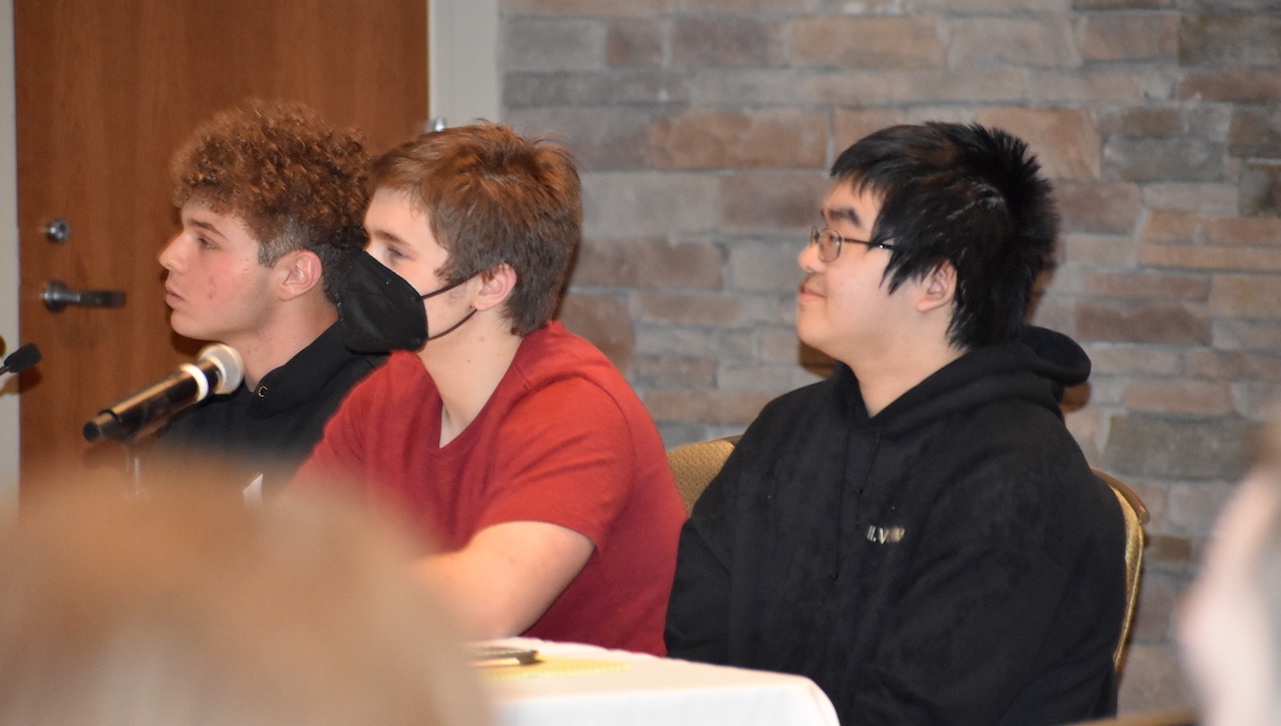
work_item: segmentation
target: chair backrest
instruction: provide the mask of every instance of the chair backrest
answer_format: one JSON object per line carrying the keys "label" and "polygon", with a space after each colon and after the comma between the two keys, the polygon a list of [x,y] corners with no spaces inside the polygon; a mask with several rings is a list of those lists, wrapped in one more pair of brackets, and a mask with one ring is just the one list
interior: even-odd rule
{"label": "chair backrest", "polygon": [[1120,636],[1114,652],[1114,666],[1119,670],[1137,602],[1140,581],[1145,535],[1143,527],[1149,520],[1148,510],[1136,493],[1124,483],[1112,476],[1098,469],[1093,469],[1094,474],[1111,488],[1120,503],[1124,519],[1125,529],[1126,602]]}
{"label": "chair backrest", "polygon": [[722,438],[682,445],[671,450],[667,453],[669,465],[673,472],[678,490],[688,512],[692,511],[694,503],[721,468],[741,436],[735,435]]}
{"label": "chair backrest", "polygon": [[[1100,470],[1094,468],[1093,473],[1111,488],[1117,498],[1122,510],[1125,526],[1126,600],[1120,637],[1114,651],[1114,667],[1119,669],[1137,603],[1145,537],[1143,526],[1149,521],[1149,513],[1139,496],[1123,482]],[[681,445],[668,452],[668,462],[673,472],[678,490],[688,512],[692,510],[694,503],[719,471],[737,443],[739,435]]]}

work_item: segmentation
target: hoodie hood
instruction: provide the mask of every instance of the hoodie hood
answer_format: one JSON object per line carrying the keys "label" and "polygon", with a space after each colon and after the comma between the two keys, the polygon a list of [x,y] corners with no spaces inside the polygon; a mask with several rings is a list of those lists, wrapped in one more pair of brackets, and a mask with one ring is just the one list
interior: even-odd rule
{"label": "hoodie hood", "polygon": [[[1061,414],[1059,405],[1065,389],[1086,382],[1091,369],[1090,360],[1082,348],[1067,336],[1044,328],[1024,326],[1017,340],[980,348],[966,353],[926,378],[865,423],[887,437],[894,438],[955,411],[968,410],[1003,399],[1020,399],[1030,401]],[[853,384],[853,397],[862,405],[853,371],[839,363],[833,373],[833,382],[840,388]]]}

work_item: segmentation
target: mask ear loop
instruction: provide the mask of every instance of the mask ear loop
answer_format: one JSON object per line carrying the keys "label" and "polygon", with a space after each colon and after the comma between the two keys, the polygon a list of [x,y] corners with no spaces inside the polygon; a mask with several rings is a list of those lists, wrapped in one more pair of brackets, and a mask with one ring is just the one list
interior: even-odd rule
{"label": "mask ear loop", "polygon": [[429,335],[427,338],[427,342],[431,341],[444,336],[460,327],[464,323],[468,321],[477,311],[477,309],[473,307],[467,315],[446,330],[434,335]]}
{"label": "mask ear loop", "polygon": [[458,287],[471,279],[470,277],[446,285],[431,292],[419,295],[421,300],[425,300],[449,291]]}
{"label": "mask ear loop", "polygon": [[[434,335],[429,334],[426,339],[426,343],[444,336],[455,330],[470,319],[477,312],[476,308],[472,307],[469,313],[449,328],[441,332]],[[444,293],[458,287],[471,279],[470,277],[447,285],[431,292],[421,295],[420,299],[424,300]]]}

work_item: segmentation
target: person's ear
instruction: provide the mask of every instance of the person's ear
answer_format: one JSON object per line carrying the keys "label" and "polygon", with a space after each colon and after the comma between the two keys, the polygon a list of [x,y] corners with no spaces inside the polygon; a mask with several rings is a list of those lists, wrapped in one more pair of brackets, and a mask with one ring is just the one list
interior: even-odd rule
{"label": "person's ear", "polygon": [[928,312],[943,307],[950,307],[954,299],[957,282],[957,270],[950,261],[943,261],[927,272],[920,282],[916,308],[921,312]]}
{"label": "person's ear", "polygon": [[482,311],[498,307],[511,295],[517,282],[517,275],[511,266],[505,263],[491,270],[481,273],[480,278],[481,283],[480,288],[472,304],[478,311]]}
{"label": "person's ear", "polygon": [[278,287],[282,301],[297,298],[323,284],[323,273],[321,261],[315,253],[309,250],[297,250],[285,254],[277,263],[276,267],[280,274]]}

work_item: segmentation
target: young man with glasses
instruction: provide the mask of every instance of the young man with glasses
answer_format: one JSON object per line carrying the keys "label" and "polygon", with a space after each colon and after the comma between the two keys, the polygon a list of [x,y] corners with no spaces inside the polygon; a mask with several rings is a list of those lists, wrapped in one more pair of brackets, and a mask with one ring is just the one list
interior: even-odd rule
{"label": "young man with glasses", "polygon": [[886,128],[847,148],[833,166],[834,183],[821,205],[822,223],[798,258],[805,277],[799,288],[796,327],[801,340],[838,361],[829,379],[778,398],[753,423],[683,529],[665,636],[672,656],[807,675],[824,688],[845,724],[996,724],[1067,723],[1115,711],[1114,651],[1124,610],[1123,522],[1114,495],[1094,478],[1057,405],[1064,388],[1086,381],[1090,361],[1071,339],[1024,323],[1035,281],[1054,252],[1057,223],[1049,186],[1022,140],[976,125],[932,124]]}

